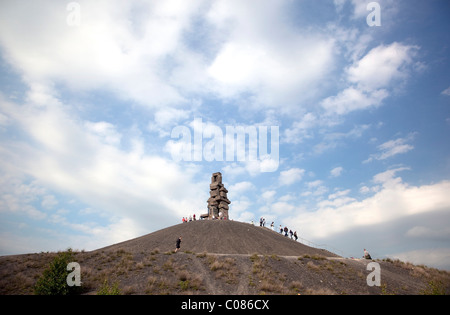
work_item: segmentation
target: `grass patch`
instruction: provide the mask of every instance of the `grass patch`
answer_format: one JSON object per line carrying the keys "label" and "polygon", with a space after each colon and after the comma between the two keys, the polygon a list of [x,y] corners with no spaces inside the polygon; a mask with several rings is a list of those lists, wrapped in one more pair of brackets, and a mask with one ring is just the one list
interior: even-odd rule
{"label": "grass patch", "polygon": [[102,285],[97,292],[97,295],[120,295],[121,293],[119,289],[119,285],[117,281],[110,285],[109,284],[107,279],[105,279]]}

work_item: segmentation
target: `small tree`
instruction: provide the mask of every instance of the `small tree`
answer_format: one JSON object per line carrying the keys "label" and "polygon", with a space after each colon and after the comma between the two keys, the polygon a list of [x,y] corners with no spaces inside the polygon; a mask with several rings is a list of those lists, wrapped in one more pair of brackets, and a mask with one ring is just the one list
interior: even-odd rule
{"label": "small tree", "polygon": [[67,295],[77,293],[79,287],[74,286],[72,287],[68,286],[66,279],[69,273],[67,270],[67,264],[73,261],[73,253],[70,247],[67,251],[63,252],[59,252],[42,275],[38,280],[34,288],[34,293],[37,295]]}

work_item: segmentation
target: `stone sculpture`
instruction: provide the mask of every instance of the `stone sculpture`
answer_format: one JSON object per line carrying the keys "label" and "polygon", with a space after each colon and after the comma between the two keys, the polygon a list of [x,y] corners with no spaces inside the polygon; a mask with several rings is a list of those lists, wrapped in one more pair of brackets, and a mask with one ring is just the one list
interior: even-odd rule
{"label": "stone sculpture", "polygon": [[224,219],[228,220],[229,218],[228,214],[230,202],[227,197],[228,190],[224,186],[222,182],[222,174],[219,172],[212,174],[211,182],[210,187],[210,196],[207,202],[208,206],[208,214],[202,214],[200,218],[207,219]]}

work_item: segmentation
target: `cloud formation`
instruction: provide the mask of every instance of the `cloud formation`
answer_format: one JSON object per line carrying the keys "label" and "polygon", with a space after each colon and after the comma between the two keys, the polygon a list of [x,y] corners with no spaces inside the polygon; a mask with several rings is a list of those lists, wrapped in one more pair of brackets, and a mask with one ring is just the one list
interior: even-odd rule
{"label": "cloud formation", "polygon": [[395,42],[389,45],[381,45],[376,47],[371,50],[362,58],[354,62],[351,66],[346,69],[346,80],[349,86],[335,96],[326,98],[322,103],[323,108],[330,114],[335,114],[342,115],[353,111],[371,108],[380,106],[383,102],[392,92],[390,87],[393,82],[401,82],[409,77],[410,73],[409,67],[412,63],[418,47]]}
{"label": "cloud formation", "polygon": [[[29,199],[19,197],[19,193],[3,192],[2,209],[7,212],[25,211],[26,216],[40,220],[47,219],[55,220],[71,229],[96,236],[100,235],[100,231],[113,230],[113,226],[121,231],[112,240],[121,240],[142,234],[150,229],[172,222],[188,208],[199,208],[203,205],[194,196],[207,196],[199,186],[191,182],[195,169],[182,171],[178,165],[161,157],[145,153],[143,140],[138,137],[127,140],[132,149],[125,151],[121,148],[123,137],[111,123],[83,121],[72,118],[65,105],[59,101],[46,89],[35,86],[28,96],[27,104],[19,105],[9,102],[4,99],[0,100],[0,107],[14,126],[21,129],[29,139],[5,143],[2,150],[2,171],[18,182],[24,174],[35,179],[32,184],[25,186],[17,184],[17,188],[21,190],[26,186],[30,195]],[[70,219],[63,212],[56,216],[51,216],[35,208],[32,202],[39,197],[44,208],[58,208],[63,207],[54,196],[48,194],[45,186],[61,194],[69,194],[79,202],[101,210],[102,214],[109,218],[108,225],[91,227],[79,230],[79,226],[70,223]],[[100,236],[99,242],[112,241]]]}
{"label": "cloud formation", "polygon": [[303,229],[308,236],[314,238],[329,238],[336,234],[357,228],[367,226],[379,225],[409,216],[431,212],[437,212],[450,209],[450,202],[446,195],[446,191],[450,188],[450,182],[446,181],[430,185],[412,186],[405,184],[400,177],[396,177],[396,173],[406,169],[399,168],[380,173],[373,177],[373,183],[378,186],[374,195],[361,200],[347,197],[348,192],[330,195],[328,201],[319,203],[316,211],[303,213],[291,219],[296,221]]}

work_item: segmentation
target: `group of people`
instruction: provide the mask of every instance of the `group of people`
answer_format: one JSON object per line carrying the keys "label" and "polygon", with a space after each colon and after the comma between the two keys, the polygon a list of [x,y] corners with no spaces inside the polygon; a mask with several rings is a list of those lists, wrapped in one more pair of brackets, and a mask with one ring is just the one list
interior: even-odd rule
{"label": "group of people", "polygon": [[[280,230],[280,234],[284,234],[287,238],[290,235],[290,238],[296,241],[298,240],[298,238],[297,231],[293,231],[289,229],[285,226],[284,229],[280,224],[279,232]],[[260,225],[260,227],[265,227],[266,221],[267,220],[263,217],[261,217],[259,221]],[[274,222],[272,221],[271,225],[270,223],[270,227],[274,232]],[[253,219],[251,222],[252,225],[254,225]],[[289,235],[288,234],[289,232]]]}
{"label": "group of people", "polygon": [[[184,223],[194,221],[198,220],[197,219],[195,214],[191,215],[193,216],[186,217],[182,217],[182,222]],[[227,218],[223,216],[222,217],[220,212],[218,217],[213,216],[212,219],[213,220],[219,220],[217,219],[223,220],[227,220]],[[199,220],[203,220],[203,218],[201,216]]]}
{"label": "group of people", "polygon": [[189,216],[189,218],[187,217],[183,217],[182,220],[183,223],[194,221],[196,221],[196,216],[194,213],[193,216]]}
{"label": "group of people", "polygon": [[[260,223],[260,227],[265,227],[266,221],[264,217],[261,217],[259,223]],[[272,222],[270,226],[273,231],[274,229],[274,222]],[[253,219],[251,222],[252,225],[254,225]]]}
{"label": "group of people", "polygon": [[297,233],[295,230],[294,232],[290,229],[289,229],[285,226],[283,229],[281,225],[280,224],[279,230],[280,228],[280,234],[284,234],[282,233],[284,232],[285,237],[288,237],[288,233],[290,234],[290,238],[295,240],[296,242],[298,239]]}
{"label": "group of people", "polygon": [[[266,218],[261,217],[259,223],[260,221],[260,226],[263,227],[265,227],[266,220],[264,219]],[[273,226],[273,221],[272,224]]]}

